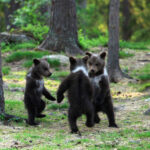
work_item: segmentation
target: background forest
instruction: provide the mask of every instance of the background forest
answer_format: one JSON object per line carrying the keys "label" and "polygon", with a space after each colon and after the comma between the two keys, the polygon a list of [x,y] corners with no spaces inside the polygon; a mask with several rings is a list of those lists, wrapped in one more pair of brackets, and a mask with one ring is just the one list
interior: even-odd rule
{"label": "background forest", "polygon": [[[150,0],[0,0],[0,150],[14,150],[19,149],[24,150],[28,149],[39,150],[55,150],[60,149],[65,150],[114,150],[150,150],[150,54]],[[84,125],[86,119],[85,115],[78,119],[78,126],[81,132],[82,136],[75,134],[70,134],[67,113],[69,104],[66,95],[63,102],[59,104],[56,102],[49,101],[45,98],[43,98],[46,103],[46,107],[44,111],[45,118],[35,119],[41,125],[33,127],[26,124],[25,120],[27,117],[27,111],[24,107],[23,101],[26,81],[25,82],[26,75],[29,69],[33,64],[33,58],[47,58],[48,62],[51,66],[52,76],[48,78],[44,78],[45,85],[55,98],[56,92],[62,80],[70,73],[68,56],[70,56],[73,48],[76,52],[76,57],[81,59],[86,51],[97,54],[105,50],[107,54],[106,62],[110,81],[110,86],[116,118],[116,123],[120,127],[116,129],[108,127],[108,120],[105,114],[99,113],[101,120],[100,124],[95,124],[94,128],[88,128]],[[69,35],[66,41],[61,40]],[[61,32],[66,25],[65,32]],[[57,38],[55,35],[53,31],[57,32]],[[59,20],[54,18],[59,16]],[[69,16],[66,20],[65,15]],[[57,4],[52,3],[57,1]],[[57,20],[59,24],[57,27]]]}
{"label": "background forest", "polygon": [[[0,0],[0,32],[6,31],[27,33],[34,38],[37,44],[41,42],[50,29],[49,30],[50,14],[50,0],[43,0],[39,1],[33,0],[25,0],[27,1],[19,0]],[[78,26],[79,40],[84,48],[91,46],[96,46],[100,44],[107,45],[108,35],[108,16],[109,0],[76,0],[77,8]],[[150,4],[148,0],[142,0],[144,1],[136,0],[120,0],[120,35],[121,47],[125,46],[124,45],[123,41],[138,42],[149,42],[150,34],[150,19],[149,21],[150,13]],[[89,39],[93,39],[94,42],[90,43]]]}

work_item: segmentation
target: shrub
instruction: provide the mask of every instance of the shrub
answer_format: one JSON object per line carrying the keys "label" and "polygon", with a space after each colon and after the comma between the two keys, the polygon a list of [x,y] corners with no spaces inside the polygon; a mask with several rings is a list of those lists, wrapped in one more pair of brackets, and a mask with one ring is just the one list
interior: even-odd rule
{"label": "shrub", "polygon": [[99,36],[98,38],[94,38],[90,39],[86,36],[85,37],[80,29],[78,36],[79,37],[79,41],[80,45],[84,48],[82,49],[88,49],[92,47],[101,46],[107,46],[108,44],[108,38],[104,36]]}
{"label": "shrub", "polygon": [[40,58],[44,56],[45,55],[49,54],[49,52],[45,51],[46,52],[32,51],[18,51],[13,53],[6,57],[8,58],[4,59],[6,60],[6,62],[10,63],[8,62],[18,61],[23,59],[27,59]]}
{"label": "shrub", "polygon": [[21,43],[17,43],[13,44],[15,43],[9,44],[7,44],[3,42],[1,45],[2,49],[2,52],[15,51],[19,50],[20,49],[32,49],[36,47],[37,45],[37,43],[33,42],[27,42]]}
{"label": "shrub", "polygon": [[49,29],[49,27],[48,26],[39,24],[37,25],[28,24],[27,26],[23,27],[22,26],[22,30],[30,34],[33,34],[31,35],[35,38],[34,39],[39,41],[40,42],[44,40],[43,36],[44,38],[44,34],[45,35],[48,33]]}

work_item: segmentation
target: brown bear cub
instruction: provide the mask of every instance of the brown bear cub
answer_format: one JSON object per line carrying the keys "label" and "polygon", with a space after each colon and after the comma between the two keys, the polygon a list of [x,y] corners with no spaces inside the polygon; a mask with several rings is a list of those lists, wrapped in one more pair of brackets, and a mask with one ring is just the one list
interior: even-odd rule
{"label": "brown bear cub", "polygon": [[39,124],[35,122],[35,117],[41,118],[46,116],[43,114],[41,114],[45,107],[45,103],[41,98],[43,94],[47,99],[54,101],[55,99],[47,90],[44,85],[44,82],[43,77],[47,77],[51,76],[50,67],[47,61],[44,59],[38,60],[40,59],[34,59],[33,61],[34,65],[29,71],[27,74],[26,79],[26,85],[24,99],[25,106],[28,112],[28,118],[27,123],[30,125],[37,125]]}
{"label": "brown bear cub", "polygon": [[70,57],[70,69],[71,73],[66,78],[60,85],[57,92],[57,102],[59,103],[63,100],[64,96],[64,92],[67,91],[68,93],[69,106],[68,115],[69,124],[71,129],[71,133],[75,133],[79,132],[80,135],[80,132],[78,131],[77,122],[77,118],[81,116],[83,114],[85,114],[87,119],[86,124],[87,127],[91,127],[94,126],[94,108],[92,102],[93,93],[92,86],[89,79],[88,75],[87,66],[86,67],[88,56],[83,57],[85,58],[80,59],[76,59],[72,57]]}
{"label": "brown bear cub", "polygon": [[100,121],[100,119],[98,115],[98,112],[102,111],[102,112],[106,113],[107,116],[109,121],[109,127],[117,127],[117,125],[115,122],[115,117],[113,107],[112,99],[110,91],[108,75],[106,70],[105,63],[106,52],[103,52],[98,55],[87,52],[86,54],[89,56],[87,63],[89,74],[90,79],[93,86],[94,94],[94,99],[93,101],[95,110],[95,114],[94,119],[95,123],[99,123]]}

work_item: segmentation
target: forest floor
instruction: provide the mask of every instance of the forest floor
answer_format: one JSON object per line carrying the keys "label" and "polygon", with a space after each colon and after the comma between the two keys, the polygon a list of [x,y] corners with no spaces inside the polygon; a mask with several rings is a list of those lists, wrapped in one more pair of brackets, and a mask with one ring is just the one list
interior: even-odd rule
{"label": "forest floor", "polygon": [[[80,150],[127,150],[146,150],[150,149],[150,115],[148,116],[144,115],[144,113],[150,106],[150,88],[147,87],[143,92],[140,87],[144,85],[141,81],[125,79],[116,84],[111,83],[111,88],[114,105],[116,109],[116,121],[119,127],[120,128],[109,128],[107,118],[105,114],[100,113],[101,120],[100,124],[96,124],[93,128],[87,128],[85,125],[85,115],[78,119],[78,127],[81,132],[82,136],[75,134],[70,134],[70,130],[68,125],[67,112],[68,103],[66,98],[60,105],[55,102],[45,100],[47,104],[47,106],[44,112],[47,116],[42,119],[37,119],[40,123],[40,125],[36,127],[33,127],[26,125],[25,121],[20,121],[16,122],[12,120],[0,122],[0,149],[7,150],[23,149],[44,150],[52,150],[63,149],[73,150],[71,149]],[[8,63],[4,62],[3,65],[6,66],[10,66],[11,70],[9,74],[2,76],[5,84],[5,106],[7,114],[12,114],[20,117],[27,118],[27,114],[23,102],[23,91],[25,84],[25,76],[27,71],[28,70],[21,66],[22,61]],[[150,51],[146,51],[132,50],[126,49],[126,52],[133,53],[134,56],[125,58],[120,60],[121,68],[125,71],[130,75],[136,78],[136,73],[140,71],[145,65],[150,63]],[[67,71],[63,72],[60,67],[53,76],[45,80],[46,87],[51,91],[54,96],[62,78],[67,75],[69,71],[67,65],[65,70],[64,65],[62,69]],[[95,52],[99,52],[99,48],[93,48],[92,51]],[[3,53],[3,58],[7,57],[7,53]]]}

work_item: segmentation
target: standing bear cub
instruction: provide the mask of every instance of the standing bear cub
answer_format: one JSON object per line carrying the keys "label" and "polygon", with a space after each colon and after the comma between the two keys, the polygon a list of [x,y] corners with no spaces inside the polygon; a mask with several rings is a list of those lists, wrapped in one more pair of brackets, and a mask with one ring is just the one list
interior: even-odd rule
{"label": "standing bear cub", "polygon": [[86,54],[89,56],[88,62],[87,62],[89,74],[90,79],[93,86],[94,92],[94,98],[93,102],[95,110],[94,120],[96,124],[100,122],[100,119],[98,115],[98,112],[102,111],[102,112],[106,113],[107,116],[109,121],[109,127],[118,127],[116,123],[115,122],[115,117],[113,108],[113,104],[111,95],[110,91],[109,82],[107,71],[105,67],[105,62],[106,52],[103,52],[98,55],[87,52]]}
{"label": "standing bear cub", "polygon": [[92,87],[90,81],[88,77],[88,73],[86,64],[87,62],[88,56],[83,57],[85,58],[80,59],[76,59],[72,57],[70,57],[70,69],[71,73],[66,78],[60,85],[57,92],[57,102],[59,103],[63,100],[65,91],[68,91],[69,108],[68,112],[68,116],[69,124],[71,129],[71,133],[77,133],[78,131],[77,123],[77,118],[81,116],[83,114],[85,114],[87,119],[86,124],[87,127],[91,127],[94,126],[94,108],[92,102],[93,92]]}
{"label": "standing bear cub", "polygon": [[35,117],[41,118],[46,116],[43,114],[41,114],[45,107],[45,103],[41,98],[43,94],[47,99],[54,101],[55,99],[47,90],[44,85],[44,82],[43,77],[47,77],[51,76],[50,67],[47,61],[44,59],[38,60],[40,59],[34,59],[33,61],[34,65],[29,71],[27,74],[26,79],[26,85],[24,99],[25,106],[27,110],[28,114],[28,118],[27,123],[30,125],[37,125],[39,124],[35,122]]}

